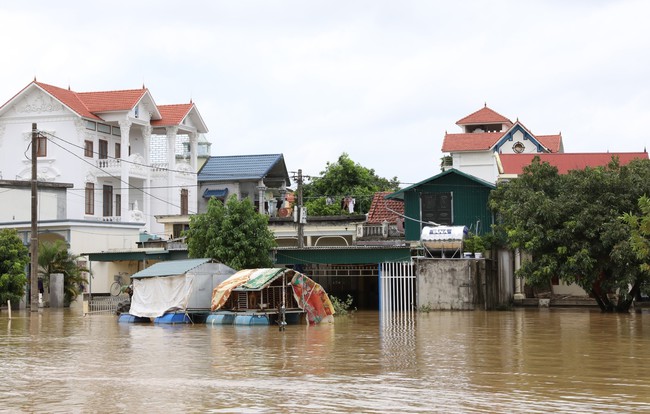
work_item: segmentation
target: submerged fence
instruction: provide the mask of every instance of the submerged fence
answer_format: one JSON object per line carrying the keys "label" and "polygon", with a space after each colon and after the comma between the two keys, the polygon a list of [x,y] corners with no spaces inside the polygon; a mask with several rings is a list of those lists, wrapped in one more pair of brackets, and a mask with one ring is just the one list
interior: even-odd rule
{"label": "submerged fence", "polygon": [[117,310],[119,304],[129,299],[129,296],[125,294],[122,294],[117,296],[97,296],[93,297],[88,300],[88,307],[87,314],[110,313],[115,313]]}
{"label": "submerged fence", "polygon": [[407,262],[391,262],[381,263],[379,269],[379,299],[380,317],[388,317],[397,314],[409,314],[415,311],[416,306],[415,287],[416,282],[415,267],[412,261]]}

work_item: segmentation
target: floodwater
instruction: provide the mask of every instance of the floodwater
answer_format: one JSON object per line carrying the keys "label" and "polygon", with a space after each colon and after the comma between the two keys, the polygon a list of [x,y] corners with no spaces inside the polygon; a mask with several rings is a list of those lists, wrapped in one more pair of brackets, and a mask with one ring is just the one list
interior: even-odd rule
{"label": "floodwater", "polygon": [[649,412],[650,406],[650,313],[603,314],[596,310],[570,309],[521,309],[503,312],[433,312],[381,321],[377,312],[359,312],[349,317],[338,317],[333,324],[314,326],[288,326],[285,332],[267,326],[153,325],[118,324],[114,315],[78,316],[68,310],[45,309],[41,313],[15,312],[10,322],[5,311],[0,314],[0,412],[127,412],[394,413],[450,412],[476,413],[540,413]]}

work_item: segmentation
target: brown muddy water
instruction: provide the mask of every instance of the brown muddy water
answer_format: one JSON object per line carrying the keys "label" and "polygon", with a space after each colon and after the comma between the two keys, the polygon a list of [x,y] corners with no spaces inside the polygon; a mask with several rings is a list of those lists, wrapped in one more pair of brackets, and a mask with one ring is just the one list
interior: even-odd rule
{"label": "brown muddy water", "polygon": [[377,312],[360,312],[348,317],[340,317],[332,324],[316,326],[290,326],[282,333],[277,327],[186,325],[148,325],[118,324],[112,315],[77,316],[71,312],[46,309],[41,313],[15,312],[10,322],[4,310],[0,315],[0,412],[107,412],[322,413],[453,413],[539,413],[650,412],[650,313],[622,315],[601,314],[598,310],[522,309],[505,312],[435,312],[381,321]]}

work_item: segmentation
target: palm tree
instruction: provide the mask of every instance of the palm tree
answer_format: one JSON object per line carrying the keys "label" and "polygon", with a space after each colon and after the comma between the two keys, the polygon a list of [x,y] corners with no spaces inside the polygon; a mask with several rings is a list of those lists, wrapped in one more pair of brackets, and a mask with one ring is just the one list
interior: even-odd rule
{"label": "palm tree", "polygon": [[78,295],[82,293],[84,284],[88,283],[84,273],[90,273],[89,269],[78,265],[77,261],[80,256],[69,253],[67,245],[63,240],[54,240],[56,241],[39,243],[38,256],[39,274],[42,278],[46,286],[49,281],[49,275],[55,273],[60,273],[64,275],[64,296],[65,304],[69,305]]}

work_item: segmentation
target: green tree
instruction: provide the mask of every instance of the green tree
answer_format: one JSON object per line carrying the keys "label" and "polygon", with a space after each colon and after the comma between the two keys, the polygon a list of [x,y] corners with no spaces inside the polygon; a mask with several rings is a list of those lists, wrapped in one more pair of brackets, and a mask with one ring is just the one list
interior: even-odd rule
{"label": "green tree", "polygon": [[189,256],[195,258],[212,258],[237,270],[248,268],[258,268],[269,267],[273,265],[270,255],[270,251],[275,245],[274,234],[268,229],[268,217],[258,213],[248,198],[239,201],[236,196],[230,196],[225,205],[220,201],[214,198],[209,200],[207,212],[190,217],[190,229],[186,232]]}
{"label": "green tree", "polygon": [[628,311],[633,299],[638,293],[640,286],[648,278],[641,270],[638,259],[630,247],[630,228],[621,225],[620,218],[624,212],[638,211],[636,200],[650,189],[650,162],[646,160],[636,161],[621,167],[615,159],[607,167],[589,168],[560,175],[555,167],[542,163],[536,158],[530,166],[526,167],[521,177],[497,188],[491,195],[490,205],[498,215],[497,231],[505,233],[509,245],[532,254],[534,260],[523,263],[518,275],[525,277],[528,283],[535,285],[549,284],[551,277],[558,276],[566,282],[578,284],[594,298],[603,311]]}
{"label": "green tree", "polygon": [[[336,215],[349,213],[341,208],[341,199],[347,196],[353,197],[355,201],[355,211],[359,214],[368,213],[374,193],[381,191],[397,191],[399,187],[399,180],[395,176],[390,180],[377,176],[374,170],[364,167],[350,159],[348,154],[344,153],[333,163],[327,162],[326,169],[320,173],[320,177],[313,178],[303,186],[303,199],[309,215]],[[331,197],[335,203],[327,205],[326,201],[327,197]]]}
{"label": "green tree", "polygon": [[14,303],[18,303],[24,294],[27,282],[26,267],[29,262],[29,253],[28,249],[22,242],[16,231],[12,229],[2,229],[0,232],[0,303],[6,304],[8,299]]}
{"label": "green tree", "polygon": [[59,273],[64,274],[64,301],[67,306],[78,297],[77,296],[83,292],[83,286],[88,283],[84,273],[89,273],[89,269],[82,266],[78,265],[79,256],[73,254],[69,251],[66,243],[62,240],[57,240],[50,242],[45,242],[39,243],[38,256],[39,274],[43,281],[46,287],[49,283],[49,275]]}
{"label": "green tree", "polygon": [[635,214],[628,212],[623,215],[622,220],[629,226],[631,231],[630,238],[630,245],[637,257],[641,262],[640,267],[643,272],[650,274],[650,198],[644,194],[638,201],[639,213]]}

